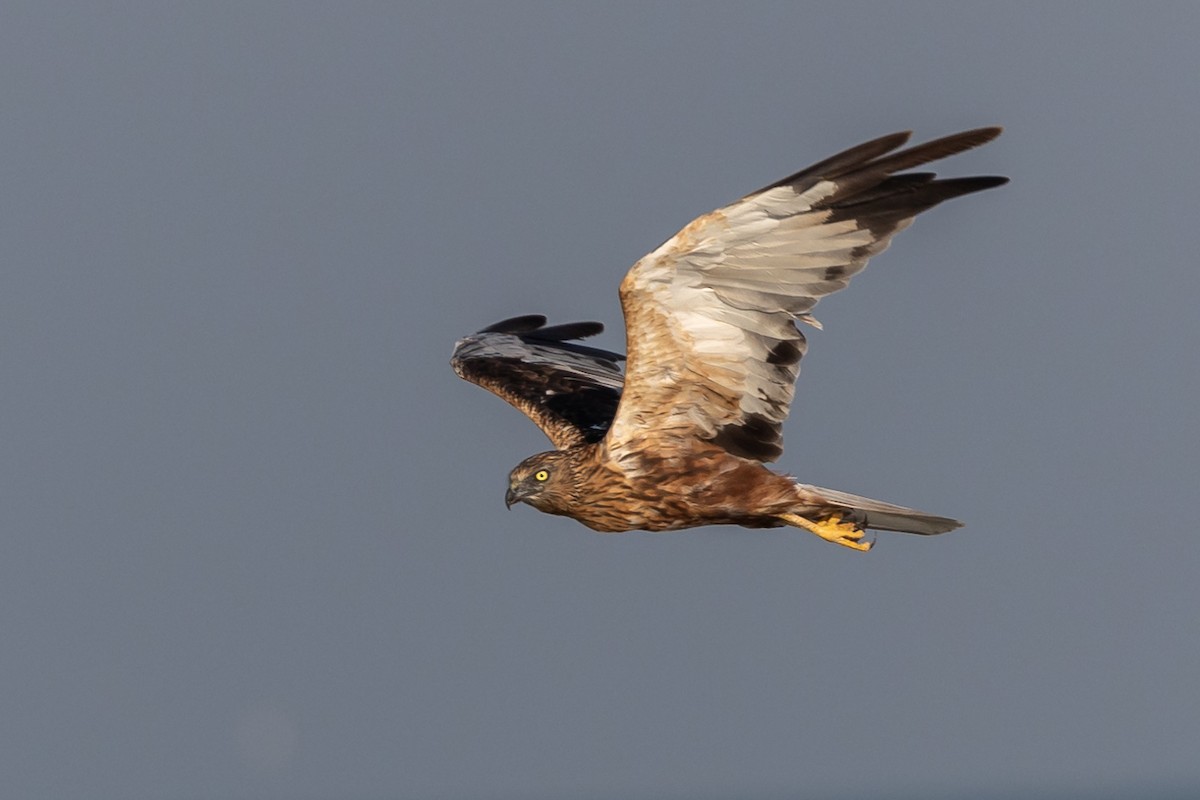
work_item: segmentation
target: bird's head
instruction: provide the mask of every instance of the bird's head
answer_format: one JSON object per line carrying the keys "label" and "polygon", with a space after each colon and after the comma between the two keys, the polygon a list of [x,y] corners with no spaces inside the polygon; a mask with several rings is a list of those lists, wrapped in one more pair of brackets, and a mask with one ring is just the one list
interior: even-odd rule
{"label": "bird's head", "polygon": [[506,506],[510,508],[515,503],[524,502],[545,513],[566,514],[570,506],[572,493],[571,466],[568,454],[561,451],[551,451],[537,454],[525,459],[512,470],[509,477],[509,485],[505,497]]}

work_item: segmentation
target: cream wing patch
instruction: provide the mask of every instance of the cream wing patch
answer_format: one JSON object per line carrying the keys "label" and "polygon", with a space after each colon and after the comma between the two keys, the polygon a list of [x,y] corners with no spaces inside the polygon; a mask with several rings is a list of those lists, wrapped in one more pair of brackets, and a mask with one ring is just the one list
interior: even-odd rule
{"label": "cream wing patch", "polygon": [[861,145],[736,202],[698,218],[634,265],[620,285],[627,327],[628,364],[624,394],[606,441],[611,456],[619,460],[634,459],[651,428],[657,453],[685,452],[702,439],[735,455],[771,462],[782,453],[781,425],[788,414],[806,342],[794,321],[819,325],[810,313],[820,298],[840,290],[920,212],[948,198],[996,185],[1004,179],[978,178],[938,181],[932,173],[894,175],[890,173],[984,143],[999,133],[998,129],[979,129],[885,156],[908,138],[900,133]]}

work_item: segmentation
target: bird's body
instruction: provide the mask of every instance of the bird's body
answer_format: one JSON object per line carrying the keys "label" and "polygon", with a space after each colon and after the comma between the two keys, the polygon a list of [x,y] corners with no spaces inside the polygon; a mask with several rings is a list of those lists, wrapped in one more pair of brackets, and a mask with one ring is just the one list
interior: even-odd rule
{"label": "bird's body", "polygon": [[560,482],[567,489],[559,494],[551,486],[527,502],[542,511],[571,517],[596,531],[607,532],[678,530],[703,525],[732,524],[756,528],[781,526],[778,515],[798,508],[800,496],[797,484],[753,461],[730,455],[714,445],[686,457],[660,458],[650,455],[636,459],[636,464],[620,464],[610,459],[602,442],[538,455],[523,472],[534,473],[553,464],[556,483]]}
{"label": "bird's body", "polygon": [[627,331],[628,367],[623,376],[618,364],[625,356],[573,343],[603,329],[597,322],[546,327],[542,316],[510,318],[459,341],[451,362],[457,374],[494,392],[530,416],[558,448],[529,457],[512,471],[506,503],[525,502],[544,512],[568,516],[597,531],[665,531],[722,523],[757,528],[792,525],[861,551],[871,546],[862,540],[864,528],[925,534],[942,533],[961,525],[957,521],[834,490],[801,484],[764,466],[782,452],[782,423],[788,412],[806,342],[795,320],[819,326],[809,313],[820,297],[838,290],[920,212],[947,199],[1003,184],[1006,178],[986,177],[939,180],[931,173],[895,173],[990,141],[1001,131],[985,127],[893,153],[909,136],[898,133],[855,147],[695,220],[634,265],[620,285]]}

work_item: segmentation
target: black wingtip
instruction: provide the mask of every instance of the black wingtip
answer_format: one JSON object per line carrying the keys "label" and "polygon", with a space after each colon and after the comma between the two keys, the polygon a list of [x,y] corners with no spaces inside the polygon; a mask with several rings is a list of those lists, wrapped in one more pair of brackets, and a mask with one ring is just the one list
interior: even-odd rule
{"label": "black wingtip", "polygon": [[973,129],[952,134],[922,143],[863,164],[861,169],[865,171],[875,171],[891,174],[943,159],[983,145],[995,139],[1001,134],[1003,129],[997,125]]}
{"label": "black wingtip", "polygon": [[533,314],[506,319],[483,328],[477,333],[500,333],[529,336],[543,341],[564,341],[582,339],[597,335],[605,330],[602,323],[591,321],[569,323],[546,327],[547,318],[543,315]]}
{"label": "black wingtip", "polygon": [[561,341],[582,339],[597,335],[603,332],[604,328],[603,324],[595,321],[585,321],[587,322],[567,323],[538,329],[529,335],[539,339],[555,341]]}
{"label": "black wingtip", "polygon": [[475,341],[484,334],[503,334],[516,336],[524,341],[532,343],[543,343],[565,351],[604,359],[615,362],[625,360],[625,355],[601,349],[573,343],[573,341],[594,336],[604,331],[603,323],[593,321],[569,323],[546,327],[546,317],[542,315],[524,315],[511,318],[495,323],[460,341],[456,347],[455,358],[459,358],[459,350],[465,343]]}
{"label": "black wingtip", "polygon": [[982,137],[980,143],[985,143],[994,139],[1001,135],[1004,131],[1004,127],[1000,125],[993,125],[979,128],[974,130]]}
{"label": "black wingtip", "polygon": [[524,315],[503,320],[480,330],[479,333],[510,333],[514,334],[525,333],[536,330],[544,326],[547,320],[544,315]]}
{"label": "black wingtip", "polygon": [[998,125],[993,125],[971,129],[943,137],[936,141],[955,141],[969,149],[983,145],[999,137],[1005,129]]}
{"label": "black wingtip", "polygon": [[942,200],[992,188],[1004,185],[1010,182],[1010,178],[1003,176],[971,176],[969,177],[951,178],[938,180],[935,184],[938,188]]}

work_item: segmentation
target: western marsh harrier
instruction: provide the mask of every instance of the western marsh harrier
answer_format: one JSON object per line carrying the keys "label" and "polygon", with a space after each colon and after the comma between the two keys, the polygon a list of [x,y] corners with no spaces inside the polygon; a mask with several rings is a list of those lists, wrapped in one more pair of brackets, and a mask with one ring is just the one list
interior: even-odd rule
{"label": "western marsh harrier", "polygon": [[451,364],[458,375],[493,392],[529,416],[548,436],[557,449],[526,458],[511,472],[505,504],[524,502],[546,513],[568,516],[599,532],[664,531],[714,524],[734,524],[752,528],[792,525],[856,550],[869,550],[865,529],[936,535],[961,526],[958,521],[847,493],[803,484],[763,466],[782,454],[781,426],[788,413],[806,341],[794,321],[820,326],[810,313],[820,298],[839,290],[921,212],[951,198],[1002,185],[1007,178],[991,176],[939,179],[931,172],[896,173],[982,145],[1000,135],[1000,127],[966,131],[900,151],[911,133],[897,133],[856,146],[696,219],[633,266],[619,286],[625,320],[628,367],[622,375],[621,355],[574,342],[602,331],[600,323],[586,322],[547,327],[541,315],[505,320],[457,342]]}

